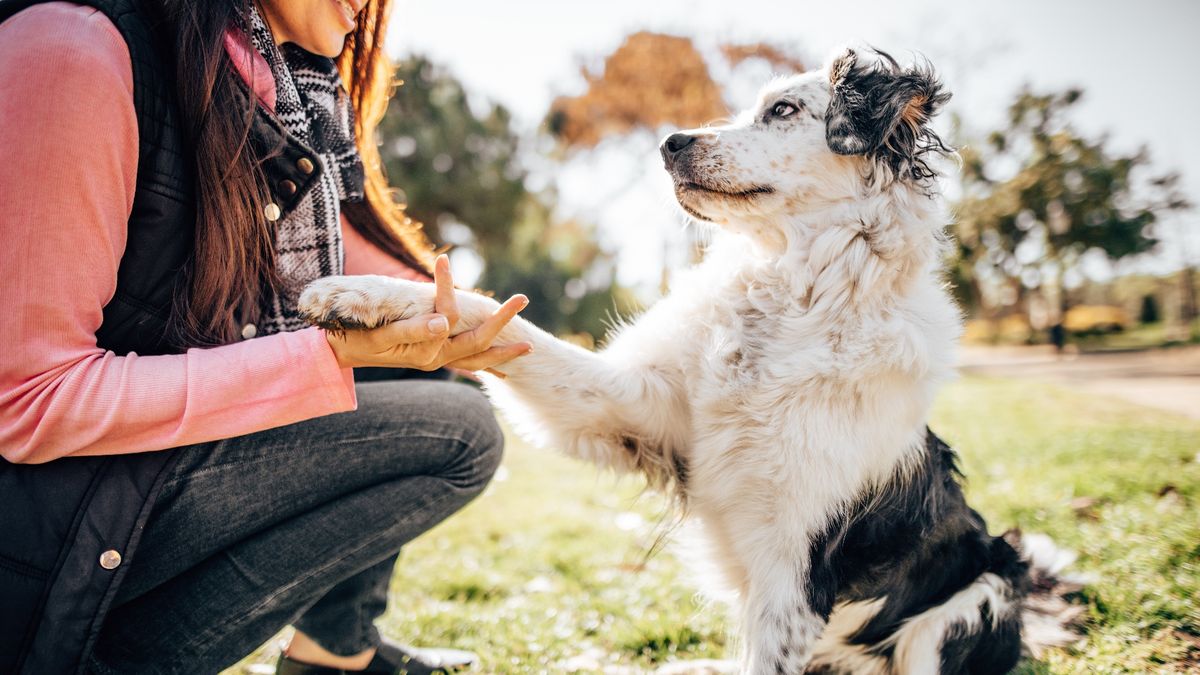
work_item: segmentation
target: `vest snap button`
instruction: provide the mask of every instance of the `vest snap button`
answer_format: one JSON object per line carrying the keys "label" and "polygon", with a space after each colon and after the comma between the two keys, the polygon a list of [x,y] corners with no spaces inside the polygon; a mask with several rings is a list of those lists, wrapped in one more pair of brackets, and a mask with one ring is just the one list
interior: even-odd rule
{"label": "vest snap button", "polygon": [[122,562],[122,556],[117,550],[107,550],[100,555],[99,562],[100,566],[106,570],[112,570],[117,568]]}
{"label": "vest snap button", "polygon": [[241,334],[242,338],[247,340],[254,338],[257,334],[257,328],[253,323],[249,323],[242,327]]}
{"label": "vest snap button", "polygon": [[288,180],[284,180],[279,184],[279,188],[282,193],[287,196],[291,196],[297,193],[298,187],[295,182]]}
{"label": "vest snap button", "polygon": [[302,156],[297,162],[297,166],[303,174],[309,175],[315,170],[315,166],[311,159]]}
{"label": "vest snap button", "polygon": [[271,222],[277,221],[281,215],[281,210],[279,206],[273,202],[267,204],[264,209],[264,213],[267,220]]}

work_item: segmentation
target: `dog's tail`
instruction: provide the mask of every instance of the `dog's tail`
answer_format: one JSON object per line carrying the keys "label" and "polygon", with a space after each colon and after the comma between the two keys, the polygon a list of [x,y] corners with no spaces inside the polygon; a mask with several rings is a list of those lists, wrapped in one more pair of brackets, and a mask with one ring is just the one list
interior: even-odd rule
{"label": "dog's tail", "polygon": [[1022,648],[1027,655],[1037,658],[1048,648],[1065,646],[1077,642],[1081,636],[1077,629],[1084,607],[1068,601],[1066,596],[1082,589],[1088,581],[1083,575],[1069,573],[1068,568],[1076,559],[1075,553],[1058,547],[1048,536],[1041,534],[1023,534],[1017,530],[1012,530],[1003,536],[1016,549],[1022,561],[1028,565],[1029,590],[1023,601],[1022,616]]}

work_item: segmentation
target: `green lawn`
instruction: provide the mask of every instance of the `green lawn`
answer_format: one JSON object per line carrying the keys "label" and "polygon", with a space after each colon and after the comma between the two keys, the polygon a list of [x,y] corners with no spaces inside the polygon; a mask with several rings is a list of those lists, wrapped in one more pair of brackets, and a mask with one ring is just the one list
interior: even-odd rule
{"label": "green lawn", "polygon": [[[489,673],[641,672],[669,659],[720,656],[726,649],[728,628],[718,607],[704,607],[671,548],[646,557],[660,530],[662,503],[630,480],[618,482],[586,466],[528,447],[513,437],[501,475],[485,494],[462,513],[407,547],[392,584],[393,608],[380,624],[387,634],[427,644],[451,645],[480,652]],[[962,453],[971,502],[998,532],[1013,525],[1050,534],[1062,545],[1080,552],[1077,568],[1096,577],[1079,600],[1088,605],[1085,642],[1077,649],[1053,653],[1024,669],[1032,673],[1200,672],[1200,423],[1106,399],[1090,398],[1037,383],[967,378],[945,389],[935,410],[933,427]],[[241,664],[249,672],[271,672],[255,663],[270,663],[270,646]]]}

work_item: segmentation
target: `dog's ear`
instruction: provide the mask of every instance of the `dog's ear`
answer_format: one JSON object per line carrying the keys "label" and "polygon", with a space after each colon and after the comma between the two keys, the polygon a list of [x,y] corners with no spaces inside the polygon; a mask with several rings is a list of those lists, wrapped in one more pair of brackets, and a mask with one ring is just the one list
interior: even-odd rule
{"label": "dog's ear", "polygon": [[857,53],[852,49],[847,48],[832,60],[827,69],[831,86],[836,87],[844,79],[857,62]]}
{"label": "dog's ear", "polygon": [[923,160],[929,151],[949,152],[928,124],[951,97],[927,62],[903,69],[890,55],[876,51],[876,58],[864,64],[854,50],[848,50],[832,60],[828,68],[832,97],[826,116],[826,141],[832,152],[844,155],[863,155],[882,160],[897,172],[919,178],[933,175]]}

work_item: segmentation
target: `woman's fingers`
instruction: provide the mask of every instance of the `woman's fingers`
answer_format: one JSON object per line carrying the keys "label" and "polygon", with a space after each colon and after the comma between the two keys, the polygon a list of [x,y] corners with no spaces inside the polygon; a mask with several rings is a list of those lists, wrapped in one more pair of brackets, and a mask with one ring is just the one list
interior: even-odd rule
{"label": "woman's fingers", "polygon": [[534,349],[528,341],[509,345],[492,347],[476,354],[451,362],[446,366],[468,370],[486,370],[503,378],[503,374],[497,372],[492,369],[529,353]]}
{"label": "woman's fingers", "polygon": [[418,368],[436,360],[446,344],[450,332],[448,319],[438,314],[427,314],[400,321],[396,321],[374,329],[357,329],[342,331],[326,331],[326,338],[341,367],[381,366]]}
{"label": "woman's fingers", "polygon": [[523,295],[515,295],[502,304],[491,316],[473,330],[462,333],[450,339],[446,347],[446,356],[451,362],[487,350],[506,325],[521,311],[528,306],[528,298]]}
{"label": "woman's fingers", "polygon": [[424,315],[390,323],[375,329],[368,331],[375,344],[381,348],[390,348],[400,345],[419,343],[435,340],[441,341],[449,336],[450,322],[447,317],[439,313]]}
{"label": "woman's fingers", "polygon": [[434,268],[434,277],[436,292],[434,310],[438,313],[446,317],[451,329],[455,326],[459,317],[457,301],[449,264],[448,256],[442,254],[436,258]]}
{"label": "woman's fingers", "polygon": [[473,370],[487,369],[506,362],[531,350],[529,343],[492,347],[493,342],[504,328],[530,301],[523,295],[514,296],[497,308],[490,316],[474,329],[451,337],[458,310],[447,262],[443,255],[435,263],[435,312],[390,323],[374,329],[352,331],[331,335],[329,340],[341,365],[345,366],[376,365],[430,370],[447,365]]}

